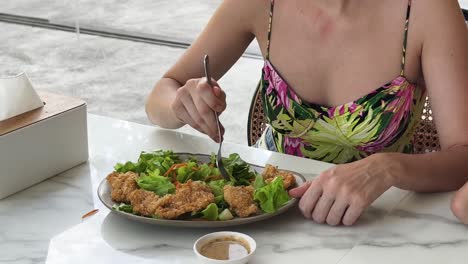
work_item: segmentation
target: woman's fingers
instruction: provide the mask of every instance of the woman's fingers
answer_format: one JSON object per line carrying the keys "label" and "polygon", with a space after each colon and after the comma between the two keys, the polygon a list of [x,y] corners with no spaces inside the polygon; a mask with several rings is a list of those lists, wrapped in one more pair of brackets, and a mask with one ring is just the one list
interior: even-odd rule
{"label": "woman's fingers", "polygon": [[335,226],[341,224],[345,213],[347,208],[348,208],[348,203],[336,199],[331,208],[326,219],[326,223],[330,225]]}
{"label": "woman's fingers", "polygon": [[359,218],[363,212],[365,208],[365,207],[358,204],[351,204],[348,209],[347,209],[342,221],[344,225],[349,226],[353,225]]}
{"label": "woman's fingers", "polygon": [[322,194],[322,190],[320,186],[311,184],[307,190],[302,197],[299,203],[299,208],[305,218],[310,219],[312,216],[312,212],[314,209],[318,201]]}
{"label": "woman's fingers", "polygon": [[182,121],[183,122],[189,125],[193,128],[202,133],[205,134],[205,133],[200,127],[191,117],[184,105],[181,103],[178,104],[178,105],[174,107],[176,110],[176,117]]}
{"label": "woman's fingers", "polygon": [[171,106],[176,118],[180,119],[181,122],[188,124],[199,131],[207,135],[218,143],[224,133],[224,128],[220,123],[221,137],[220,139],[218,131],[218,125],[215,113],[220,113],[226,109],[226,96],[214,79],[211,85],[207,84],[206,77],[202,79],[192,79],[187,81],[185,85],[177,90],[176,97],[173,104]]}
{"label": "woman's fingers", "polygon": [[330,197],[325,195],[322,195],[318,201],[312,213],[312,218],[315,222],[320,223],[325,223],[326,220],[330,210],[335,200],[334,197]]}
{"label": "woman's fingers", "polygon": [[[183,104],[189,115],[194,122],[195,124],[190,126],[206,134],[213,139],[215,139],[217,135],[210,127],[210,126],[205,123],[205,119],[203,118],[199,112],[198,108],[193,101],[191,97],[182,97],[181,100]],[[214,119],[214,115],[212,112],[211,114]],[[183,120],[186,121],[188,120]]]}
{"label": "woman's fingers", "polygon": [[226,95],[224,91],[218,86],[214,86],[213,89],[214,94],[217,98],[221,100],[221,102],[225,107],[226,99]]}
{"label": "woman's fingers", "polygon": [[312,182],[308,181],[306,182],[300,186],[292,189],[289,191],[289,195],[295,198],[299,198],[302,197],[307,190],[311,184],[311,183]]}
{"label": "woman's fingers", "polygon": [[195,97],[194,100],[195,105],[202,121],[200,121],[200,122],[205,124],[207,128],[207,134],[217,142],[216,138],[218,138],[218,133],[217,122],[215,114],[217,114],[213,110],[203,99],[199,97]]}
{"label": "woman's fingers", "polygon": [[220,138],[218,132],[218,125],[216,119],[215,113],[224,111],[226,107],[225,96],[224,92],[219,87],[216,81],[212,80],[213,87],[207,83],[206,78],[196,80],[191,80],[187,82],[185,86],[178,91],[178,100],[182,102],[192,120],[194,121],[195,125],[189,123],[192,127],[197,128],[197,127],[214,140],[214,141],[219,142]]}
{"label": "woman's fingers", "polygon": [[[211,87],[206,81],[206,79],[202,79],[205,81],[200,82],[197,86],[194,92],[197,93],[196,95],[192,94],[192,97],[195,98],[201,97],[206,104],[213,110],[211,111],[220,112],[224,111],[224,110],[226,106],[225,99],[224,97],[223,99],[223,93],[219,87],[220,86],[215,86]],[[218,95],[220,96],[216,96],[216,93],[220,94]]]}
{"label": "woman's fingers", "polygon": [[337,225],[341,223],[348,226],[355,224],[366,208],[370,206],[378,197],[394,184],[394,180],[378,173],[372,170],[375,160],[370,157],[356,162],[335,166],[323,172],[311,182],[309,187],[303,186],[294,189],[289,192],[292,197],[302,197],[299,203],[299,208],[306,218],[311,218],[316,222],[321,223],[325,222],[330,225]]}

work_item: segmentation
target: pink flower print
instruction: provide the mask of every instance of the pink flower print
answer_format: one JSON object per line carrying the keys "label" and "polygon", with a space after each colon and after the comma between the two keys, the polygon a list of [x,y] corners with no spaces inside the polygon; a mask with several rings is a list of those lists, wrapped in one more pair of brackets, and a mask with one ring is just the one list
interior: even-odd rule
{"label": "pink flower print", "polygon": [[399,76],[393,80],[389,83],[383,86],[383,88],[387,89],[390,88],[394,87],[398,87],[404,84],[406,81],[405,77],[401,76]]}
{"label": "pink flower print", "polygon": [[286,154],[292,155],[300,157],[304,157],[302,152],[300,148],[304,146],[303,140],[300,138],[293,138],[286,136],[284,136],[284,149]]}
{"label": "pink flower print", "polygon": [[332,119],[333,119],[333,118],[335,115],[336,107],[332,107],[328,109],[328,117]]}
{"label": "pink flower print", "polygon": [[392,86],[400,86],[404,83],[406,79],[402,76],[400,76],[398,77],[392,81]]}
{"label": "pink flower print", "polygon": [[272,93],[274,87],[271,80],[271,73],[273,69],[271,67],[269,63],[265,63],[264,68],[264,80],[268,81],[269,83],[268,87],[267,88],[267,95],[271,94],[271,91]]}
{"label": "pink flower print", "polygon": [[301,101],[294,91],[295,90],[289,89],[289,93],[293,100],[298,103],[301,104]]}
{"label": "pink flower print", "polygon": [[339,113],[340,115],[344,115],[345,113],[346,108],[345,105],[344,105],[340,107]]}
{"label": "pink flower print", "polygon": [[276,106],[283,105],[286,109],[290,109],[290,103],[288,95],[288,87],[286,83],[275,73],[272,77],[273,77],[274,87],[277,93],[278,98]]}
{"label": "pink flower print", "polygon": [[351,113],[353,113],[358,109],[359,105],[354,102],[353,102],[340,106],[332,107],[328,109],[328,114],[329,118],[333,119],[333,117],[337,116],[335,115],[337,108],[338,110],[338,115],[343,115],[348,112]]}
{"label": "pink flower print", "polygon": [[395,138],[398,134],[399,128],[403,125],[402,122],[407,121],[411,111],[411,107],[413,99],[414,86],[408,85],[400,89],[397,94],[397,98],[387,105],[386,112],[393,112],[394,114],[390,122],[386,128],[382,132],[379,137],[376,141],[371,143],[364,146],[358,147],[361,150],[370,153],[374,153],[380,151],[390,144]]}
{"label": "pink flower print", "polygon": [[270,80],[271,76],[271,73],[272,69],[269,63],[265,62],[263,69],[264,75],[264,79],[266,80]]}
{"label": "pink flower print", "polygon": [[299,103],[300,103],[300,100],[293,90],[291,90],[286,82],[282,78],[270,63],[266,60],[264,68],[264,79],[269,81],[269,84],[267,88],[267,94],[271,94],[272,91],[275,90],[278,98],[277,102],[276,107],[280,105],[284,106],[285,108],[290,109],[291,105],[290,101],[291,99]]}
{"label": "pink flower print", "polygon": [[350,113],[354,113],[358,107],[359,105],[353,102],[351,103],[349,103],[348,106],[348,110]]}

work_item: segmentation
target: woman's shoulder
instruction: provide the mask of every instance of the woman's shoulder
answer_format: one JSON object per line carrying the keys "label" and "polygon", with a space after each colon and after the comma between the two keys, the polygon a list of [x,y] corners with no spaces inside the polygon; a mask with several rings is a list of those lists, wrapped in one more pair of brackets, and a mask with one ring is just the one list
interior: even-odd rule
{"label": "woman's shoulder", "polygon": [[[413,12],[417,21],[425,26],[436,26],[441,27],[452,26],[458,24],[463,20],[464,22],[464,17],[459,4],[458,0],[412,0],[411,4]],[[427,31],[431,31],[431,28],[426,28]]]}
{"label": "woman's shoulder", "polygon": [[249,27],[249,31],[254,34],[259,31],[264,29],[263,27],[265,23],[267,23],[268,18],[272,0],[223,0],[219,8],[226,15],[231,18],[237,18],[233,22],[242,24]]}
{"label": "woman's shoulder", "polygon": [[[452,38],[460,38],[462,34],[466,33],[466,27],[464,21],[464,17],[459,4],[457,0],[411,0],[410,34],[417,38],[423,46],[433,41],[442,35]],[[447,31],[452,31],[449,35]]]}

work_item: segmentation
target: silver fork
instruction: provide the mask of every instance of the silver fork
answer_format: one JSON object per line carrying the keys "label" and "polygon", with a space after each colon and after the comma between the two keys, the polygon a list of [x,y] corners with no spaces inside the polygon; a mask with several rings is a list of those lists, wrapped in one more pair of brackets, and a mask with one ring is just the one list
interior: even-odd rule
{"label": "silver fork", "polygon": [[[226,181],[230,181],[230,177],[223,164],[221,152],[222,144],[223,139],[222,138],[220,126],[219,117],[217,112],[214,112],[215,117],[216,119],[218,132],[219,140],[219,146],[217,155],[216,160],[216,164],[221,174]],[[205,75],[207,79],[207,83],[212,87],[213,87],[211,79],[211,77],[209,65],[209,56],[205,54],[204,61],[204,65]]]}

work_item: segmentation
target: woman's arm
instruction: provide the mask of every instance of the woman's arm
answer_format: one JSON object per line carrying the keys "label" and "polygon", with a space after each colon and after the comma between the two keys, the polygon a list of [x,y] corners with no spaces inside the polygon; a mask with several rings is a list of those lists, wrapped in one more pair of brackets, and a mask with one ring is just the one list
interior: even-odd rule
{"label": "woman's arm", "polygon": [[213,79],[220,79],[240,57],[254,37],[253,33],[253,23],[256,13],[261,12],[258,6],[263,4],[264,0],[224,0],[202,33],[171,69],[160,80],[147,98],[146,109],[148,117],[153,123],[166,128],[178,128],[188,123],[202,132],[210,135],[209,130],[216,131],[216,125],[212,111],[222,112],[225,107],[225,100],[218,86],[214,91],[203,80],[204,73],[202,61],[205,53],[210,55],[210,63]]}
{"label": "woman's arm", "polygon": [[425,6],[418,6],[427,13],[427,18],[424,22],[425,32],[422,51],[422,67],[429,95],[442,150],[438,152],[419,155],[387,154],[382,154],[382,158],[392,169],[388,171],[395,179],[395,185],[401,188],[421,192],[448,191],[460,188],[468,179],[468,31],[457,1],[453,0],[440,1],[436,0],[431,0],[417,3]]}

